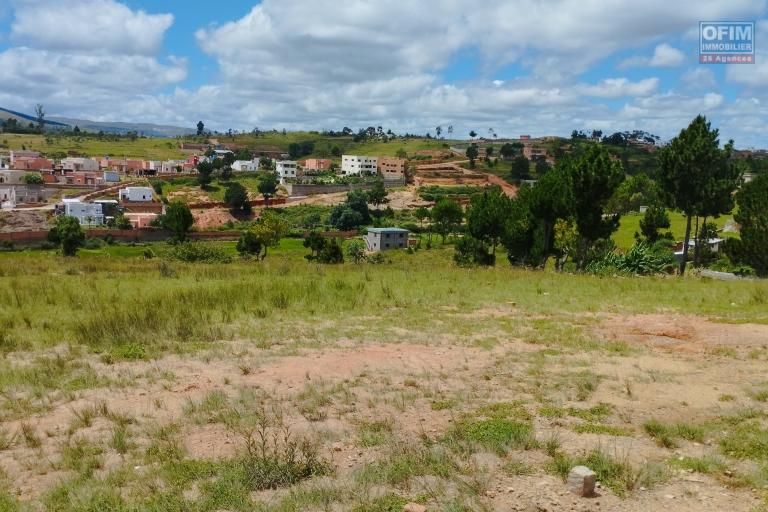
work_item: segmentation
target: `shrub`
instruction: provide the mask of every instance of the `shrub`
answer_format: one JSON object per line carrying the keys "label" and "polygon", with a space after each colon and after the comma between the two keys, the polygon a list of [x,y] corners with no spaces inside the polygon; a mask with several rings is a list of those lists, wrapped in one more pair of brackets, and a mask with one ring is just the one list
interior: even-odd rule
{"label": "shrub", "polygon": [[610,274],[651,275],[665,272],[674,267],[675,261],[674,255],[661,244],[651,245],[645,242],[638,242],[624,254],[618,254],[610,251],[600,258],[589,263],[586,268],[587,272],[598,274]]}
{"label": "shrub", "polygon": [[262,423],[258,430],[246,436],[246,447],[247,453],[243,461],[246,485],[251,489],[257,491],[272,489],[293,485],[305,479],[326,474],[332,470],[330,464],[320,456],[318,445],[306,439],[294,439],[288,429],[284,428],[280,434],[268,434],[266,426]]}
{"label": "shrub", "polygon": [[170,258],[190,263],[230,263],[233,258],[218,247],[208,244],[192,242],[184,242],[173,247],[169,254]]}

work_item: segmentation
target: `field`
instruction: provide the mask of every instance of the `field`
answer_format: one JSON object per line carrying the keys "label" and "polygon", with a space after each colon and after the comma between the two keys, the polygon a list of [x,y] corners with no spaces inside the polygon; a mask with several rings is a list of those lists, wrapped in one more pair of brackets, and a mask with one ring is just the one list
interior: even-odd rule
{"label": "field", "polygon": [[[0,510],[111,511],[323,510],[400,511],[407,502],[422,503],[429,510],[764,510],[768,488],[768,350],[768,282],[719,282],[696,278],[607,278],[518,270],[502,265],[494,269],[461,269],[452,265],[450,248],[388,254],[385,262],[323,266],[306,262],[300,240],[286,240],[262,262],[244,261],[218,265],[186,264],[164,258],[169,246],[111,246],[64,259],[42,250],[0,254]],[[598,472],[598,497],[581,499],[567,493],[563,478],[571,466],[582,463]],[[232,243],[216,244],[233,253]]]}
{"label": "field", "polygon": [[[611,237],[619,248],[625,250],[630,248],[635,242],[634,234],[640,231],[639,224],[644,215],[636,213],[629,213],[622,216],[619,228]],[[662,232],[667,231],[671,231],[676,241],[684,240],[686,224],[686,217],[681,213],[672,211],[668,211],[671,226],[669,230],[661,230]],[[706,222],[714,222],[720,230],[725,226],[728,221],[732,219],[732,215],[727,215],[716,219],[710,219]],[[737,233],[721,233],[720,236],[724,237],[737,236]],[[695,226],[695,219],[692,225],[692,230]]]}
{"label": "field", "polygon": [[[95,157],[108,156],[116,158],[134,158],[163,160],[184,158],[189,155],[180,150],[181,139],[169,138],[139,138],[133,141],[128,139],[112,140],[102,140],[89,136],[82,137],[50,135],[46,138],[40,135],[28,134],[1,134],[0,139],[0,148],[36,150],[48,155],[57,154],[67,154],[70,150],[80,154]],[[290,143],[310,140],[315,142],[315,151],[306,157],[328,157],[332,148],[336,146],[343,152],[363,155],[382,156],[394,156],[399,149],[404,149],[407,153],[412,154],[421,149],[444,149],[452,141],[427,139],[412,139],[387,142],[353,142],[352,137],[324,137],[316,133],[300,132],[291,132],[284,135],[277,133],[268,133],[257,137],[249,135],[225,136],[218,136],[219,142],[240,144],[250,147],[277,147],[287,152]]]}

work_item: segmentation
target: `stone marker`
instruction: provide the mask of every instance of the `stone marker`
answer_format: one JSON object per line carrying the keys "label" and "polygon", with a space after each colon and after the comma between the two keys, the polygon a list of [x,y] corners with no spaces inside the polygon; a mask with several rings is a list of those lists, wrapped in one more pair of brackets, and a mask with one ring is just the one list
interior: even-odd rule
{"label": "stone marker", "polygon": [[596,473],[584,466],[575,466],[569,473],[567,481],[567,485],[570,491],[580,496],[586,497],[593,496],[596,482]]}

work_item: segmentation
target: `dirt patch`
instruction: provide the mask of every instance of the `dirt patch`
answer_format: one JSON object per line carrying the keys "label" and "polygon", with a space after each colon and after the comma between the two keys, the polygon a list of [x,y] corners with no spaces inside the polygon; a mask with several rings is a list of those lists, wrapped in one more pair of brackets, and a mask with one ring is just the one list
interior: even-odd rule
{"label": "dirt patch", "polygon": [[603,322],[599,330],[605,337],[665,350],[692,353],[705,353],[720,349],[745,350],[764,349],[768,348],[768,325],[756,324],[728,324],[714,322],[699,316],[649,314],[645,315],[619,316],[612,317]]}
{"label": "dirt patch", "polygon": [[12,232],[35,231],[47,230],[49,226],[49,212],[36,210],[14,210],[12,211],[0,211],[0,232]]}

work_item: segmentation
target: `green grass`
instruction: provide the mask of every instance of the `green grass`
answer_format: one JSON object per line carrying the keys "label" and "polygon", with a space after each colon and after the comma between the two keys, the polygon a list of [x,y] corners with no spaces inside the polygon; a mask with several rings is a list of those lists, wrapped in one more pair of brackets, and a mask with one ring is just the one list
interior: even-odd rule
{"label": "green grass", "polygon": [[677,446],[677,439],[682,439],[690,441],[703,442],[704,438],[705,429],[701,426],[684,423],[669,424],[665,424],[657,420],[650,420],[643,424],[644,431],[656,440],[659,445],[668,448],[673,448]]}
{"label": "green grass", "polygon": [[[630,248],[635,242],[634,234],[640,231],[639,223],[643,216],[642,214],[627,214],[621,217],[619,229],[612,236],[613,240],[619,248],[625,250]],[[671,231],[676,241],[683,240],[685,235],[686,219],[684,215],[678,212],[668,211],[671,226],[668,231]],[[714,222],[720,228],[724,227],[726,223],[732,216],[727,215],[716,219],[708,219],[708,222]],[[732,233],[723,233],[722,236],[727,237],[737,235]]]}
{"label": "green grass", "polygon": [[46,143],[46,137],[39,135],[17,134],[11,134],[3,133],[0,140],[7,141],[7,146],[11,149],[21,149],[23,145],[27,149],[41,152],[45,154],[64,153],[75,151],[86,156],[99,157],[108,156],[120,159],[124,158],[169,159],[180,159],[185,157],[185,153],[180,150],[179,141],[175,139],[156,138],[144,139],[140,138],[134,141],[123,139],[119,141],[102,141],[89,137],[74,137],[50,135],[51,144]]}

